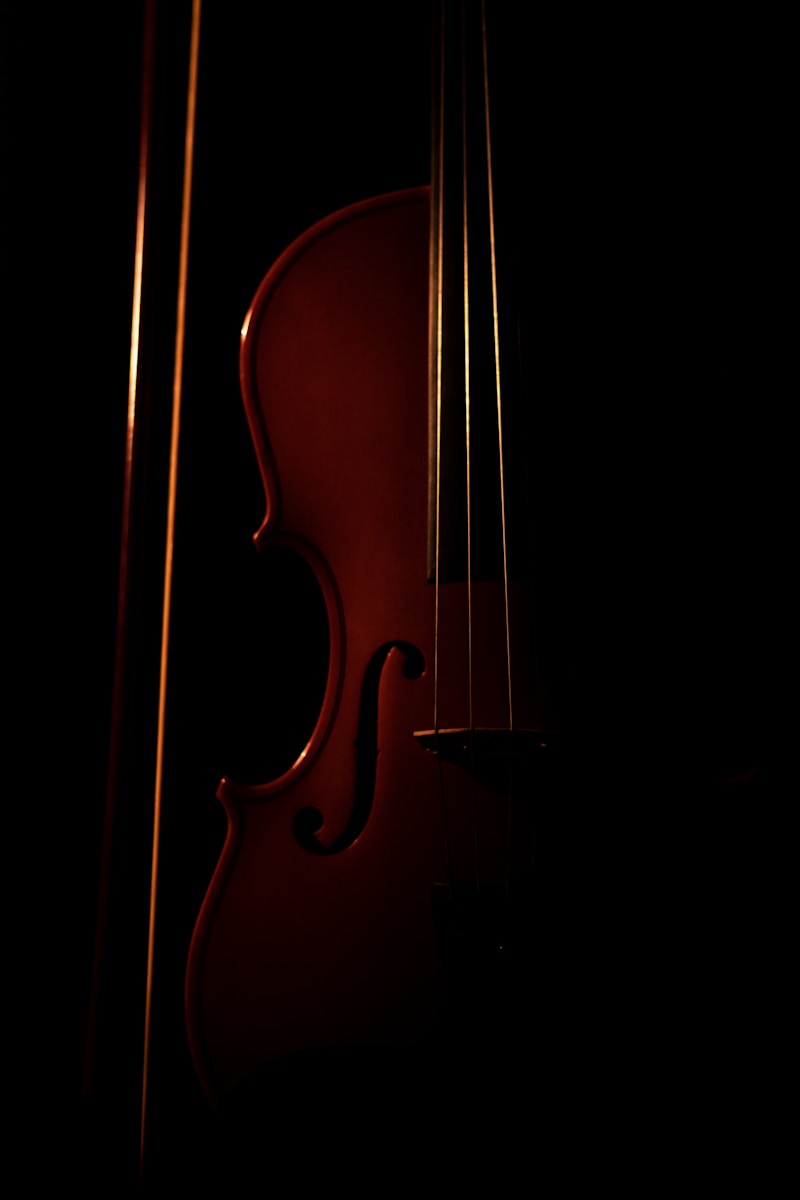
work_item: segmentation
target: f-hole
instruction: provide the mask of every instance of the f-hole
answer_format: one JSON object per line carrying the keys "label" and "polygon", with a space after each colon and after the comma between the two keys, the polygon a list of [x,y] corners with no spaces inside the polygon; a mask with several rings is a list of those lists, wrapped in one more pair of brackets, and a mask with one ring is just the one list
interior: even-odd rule
{"label": "f-hole", "polygon": [[378,753],[378,709],[380,681],[384,666],[392,650],[397,649],[405,655],[403,673],[406,678],[412,680],[420,678],[425,668],[425,660],[420,650],[412,644],[404,641],[392,641],[384,644],[374,653],[367,667],[363,681],[356,752],[356,776],[354,802],[348,822],[340,836],[330,845],[323,844],[317,836],[324,823],[323,815],[318,808],[306,807],[297,813],[294,820],[294,831],[299,845],[312,854],[324,856],[336,855],[352,846],[365,828],[370,816],[374,801]]}

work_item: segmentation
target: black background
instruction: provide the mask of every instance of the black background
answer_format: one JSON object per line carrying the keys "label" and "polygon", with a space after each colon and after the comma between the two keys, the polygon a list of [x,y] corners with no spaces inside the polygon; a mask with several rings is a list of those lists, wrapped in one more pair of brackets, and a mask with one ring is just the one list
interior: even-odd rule
{"label": "black background", "polygon": [[[530,275],[528,314],[542,441],[542,542],[556,650],[582,764],[580,792],[553,826],[549,876],[570,1018],[557,1032],[581,1067],[590,1125],[622,1078],[630,1109],[657,1093],[662,1105],[652,1124],[683,1146],[689,1125],[724,1161],[747,1145],[775,1046],[766,1035],[780,979],[773,936],[779,899],[779,790],[774,782],[777,700],[764,627],[774,625],[775,557],[781,522],[781,352],[788,324],[780,300],[783,185],[781,31],[676,16],[631,25],[535,10],[508,50],[505,103],[514,120],[503,141],[517,182],[519,255]],[[8,264],[4,367],[12,535],[7,567],[20,618],[8,633],[17,713],[23,716],[12,807],[22,818],[9,837],[16,951],[11,972],[20,1012],[22,1122],[40,1166],[119,1180],[135,1175],[136,1085],[151,800],[133,795],[150,775],[159,539],[174,312],[188,22],[183,5],[164,6],[159,26],[155,227],[151,284],[153,441],[135,659],[137,701],[128,728],[127,790],[112,860],[115,879],[94,1102],[81,1101],[81,1075],[101,852],[113,672],[135,225],[143,12],[131,6],[46,6],[41,18],[3,5],[5,259]],[[237,386],[239,328],[259,281],[279,253],[310,224],[349,202],[429,180],[429,5],[417,2],[301,11],[299,7],[208,3],[203,18],[188,305],[154,1023],[151,1172],[191,1173],[210,1122],[193,1074],[182,1026],[182,982],[189,936],[225,833],[215,789],[222,774],[258,782],[288,765],[307,734],[320,671],[313,596],[256,561],[250,540],[264,504]],[[757,766],[757,780],[737,789],[717,782]]]}

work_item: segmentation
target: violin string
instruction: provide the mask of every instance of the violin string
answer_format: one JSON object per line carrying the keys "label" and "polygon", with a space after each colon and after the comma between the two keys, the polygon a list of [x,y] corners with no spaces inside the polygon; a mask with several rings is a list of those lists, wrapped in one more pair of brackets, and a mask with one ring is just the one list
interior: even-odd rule
{"label": "violin string", "polygon": [[184,171],[176,326],[169,484],[163,598],[156,765],[154,789],[154,806],[147,960],[142,1078],[139,1169],[143,1174],[150,1055],[156,904],[161,818],[168,651],[172,585],[172,571],[177,483],[178,450],[182,388],[183,360],[194,137],[199,51],[201,0],[193,0],[185,140]]}
{"label": "violin string", "polygon": [[[471,422],[470,334],[468,180],[467,121],[467,38],[464,1],[461,10],[461,129],[462,151],[462,215],[464,376],[465,459],[466,471],[466,519],[467,561],[466,566],[467,602],[468,733],[472,775],[475,776],[475,747],[473,701],[473,620],[471,497]],[[473,827],[474,865],[476,889],[480,891],[480,848],[477,812],[477,795],[473,790]]]}
{"label": "violin string", "polygon": [[484,110],[486,148],[490,251],[492,288],[493,341],[497,418],[502,545],[508,701],[509,730],[514,730],[511,673],[508,552],[503,437],[498,309],[498,293],[495,233],[494,192],[489,97],[489,82],[485,6],[485,0],[481,0]]}
{"label": "violin string", "polygon": [[[434,103],[434,111],[438,102],[438,137],[434,141],[436,160],[434,166],[434,178],[436,183],[435,204],[431,217],[435,229],[433,243],[437,260],[432,266],[435,283],[435,292],[432,300],[435,305],[435,342],[436,466],[434,556],[434,694],[433,729],[437,740],[439,732],[439,637],[440,615],[440,515],[441,481],[442,395],[444,212],[443,204],[444,152],[445,36],[445,6],[443,2],[440,15],[439,94]],[[437,754],[439,789],[443,826],[445,862],[445,876],[448,888],[452,895],[452,870],[441,756]]]}
{"label": "violin string", "polygon": [[514,775],[513,736],[514,725],[511,659],[511,638],[505,476],[499,330],[498,310],[499,310],[495,229],[494,190],[489,92],[488,45],[486,23],[485,0],[481,0],[481,29],[485,139],[492,302],[492,338],[496,394],[503,571],[505,637],[508,703],[508,723],[510,746],[506,823],[505,888],[507,901],[510,890],[512,831],[512,800]]}
{"label": "violin string", "polygon": [[440,514],[441,480],[443,302],[443,186],[444,164],[444,5],[442,5],[441,18],[438,111],[438,143],[434,168],[434,177],[436,185],[434,210],[431,215],[434,232],[433,244],[437,260],[432,266],[435,292],[431,299],[435,305],[435,359],[436,459],[435,480],[434,587],[435,598],[434,637],[434,695],[433,730],[438,736],[439,671],[440,567]]}
{"label": "violin string", "polygon": [[469,717],[468,726],[471,734],[473,729],[472,613],[472,547],[471,524],[471,461],[470,416],[471,403],[470,382],[469,254],[468,191],[467,180],[468,166],[467,143],[466,64],[466,31],[464,23],[462,2],[462,223],[463,245],[463,312],[464,334],[464,403],[465,425],[466,481],[467,586],[468,632],[468,701]]}

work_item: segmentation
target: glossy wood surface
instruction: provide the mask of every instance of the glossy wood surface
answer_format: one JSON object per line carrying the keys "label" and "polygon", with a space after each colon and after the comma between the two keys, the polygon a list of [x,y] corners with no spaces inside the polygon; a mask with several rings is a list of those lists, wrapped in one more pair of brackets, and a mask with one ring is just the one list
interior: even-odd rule
{"label": "glossy wood surface", "polygon": [[[264,482],[267,512],[255,542],[266,554],[274,538],[309,562],[324,597],[331,637],[326,692],[316,729],[298,761],[279,779],[247,788],[225,779],[219,791],[230,822],[226,844],[195,931],[187,980],[187,1009],[193,1053],[210,1096],[216,1096],[271,1060],[319,1046],[410,1042],[429,1025],[442,998],[442,967],[433,924],[432,888],[447,884],[446,841],[456,878],[472,884],[477,868],[486,882],[504,879],[509,829],[508,801],[451,761],[440,765],[413,735],[434,723],[434,587],[426,581],[428,391],[427,387],[428,201],[425,189],[359,204],[313,227],[282,256],[260,286],[243,331],[241,385]],[[504,730],[509,725],[503,586],[495,581],[473,584],[473,725]],[[439,728],[469,726],[467,585],[452,583],[441,587]],[[528,728],[537,725],[527,613],[520,594],[514,616],[517,716]],[[357,827],[351,827],[360,782],[358,744],[370,736],[369,721],[376,722],[377,771]],[[298,839],[295,824],[309,808],[322,816],[314,853]],[[378,669],[377,711],[370,712],[368,681]],[[480,868],[475,862],[474,839],[480,843]]]}

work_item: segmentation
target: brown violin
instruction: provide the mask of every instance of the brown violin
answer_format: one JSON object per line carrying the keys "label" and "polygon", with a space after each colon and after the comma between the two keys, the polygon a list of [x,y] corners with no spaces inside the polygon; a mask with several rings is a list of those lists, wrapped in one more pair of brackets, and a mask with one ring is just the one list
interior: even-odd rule
{"label": "brown violin", "polygon": [[522,372],[509,250],[499,226],[488,68],[492,53],[480,7],[467,6],[472,23],[442,19],[434,65],[433,185],[356,203],[313,226],[287,249],[264,278],[243,325],[240,364],[242,394],[266,497],[266,513],[254,540],[258,551],[286,548],[308,564],[322,595],[329,629],[329,656],[323,702],[311,737],[296,762],[279,778],[248,787],[223,778],[218,794],[228,816],[227,838],[194,929],[186,980],[186,1015],[192,1056],[207,1096],[217,1103],[263,1069],[317,1051],[386,1048],[398,1053],[462,1026],[453,1015],[466,994],[485,993],[524,940],[532,869],[534,798],[557,736],[538,664],[527,458],[532,400]]}

